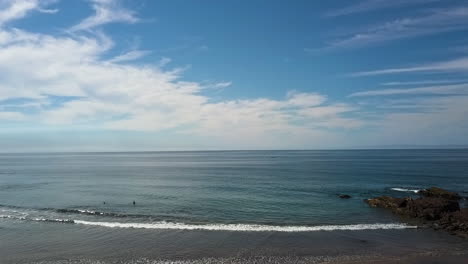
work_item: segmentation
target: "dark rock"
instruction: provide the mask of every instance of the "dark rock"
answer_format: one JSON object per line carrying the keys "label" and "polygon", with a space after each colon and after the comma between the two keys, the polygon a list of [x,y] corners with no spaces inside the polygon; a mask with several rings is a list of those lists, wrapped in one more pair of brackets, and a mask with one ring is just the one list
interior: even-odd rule
{"label": "dark rock", "polygon": [[462,208],[462,209],[456,212],[449,214],[447,214],[439,221],[436,223],[438,224],[445,229],[453,232],[459,235],[463,236],[468,237],[468,208]]}
{"label": "dark rock", "polygon": [[339,198],[344,199],[350,199],[351,197],[351,196],[346,194],[343,194],[339,195]]}
{"label": "dark rock", "polygon": [[378,197],[370,199],[365,200],[365,202],[369,204],[372,207],[388,208],[392,209],[396,209],[402,207],[407,202],[405,198],[397,198],[386,196],[380,196],[382,197]]}
{"label": "dark rock", "polygon": [[419,194],[423,195],[425,197],[442,198],[452,200],[460,200],[462,197],[458,194],[454,192],[452,192],[436,187],[431,187],[431,188],[419,191]]}
{"label": "dark rock", "polygon": [[454,200],[450,200],[441,198],[420,198],[418,199],[410,200],[405,207],[405,214],[410,215],[408,216],[419,218],[423,218],[427,220],[437,220],[442,218],[445,214],[455,212],[460,210],[458,201]]}
{"label": "dark rock", "polygon": [[425,190],[421,198],[414,199],[410,197],[404,198],[398,198],[386,196],[376,197],[364,201],[372,207],[384,208],[388,208],[394,213],[406,218],[416,219],[424,225],[428,225],[435,229],[441,229],[460,235],[468,237],[468,208],[461,209],[458,201],[461,197],[456,193],[447,191],[433,186],[432,188]]}

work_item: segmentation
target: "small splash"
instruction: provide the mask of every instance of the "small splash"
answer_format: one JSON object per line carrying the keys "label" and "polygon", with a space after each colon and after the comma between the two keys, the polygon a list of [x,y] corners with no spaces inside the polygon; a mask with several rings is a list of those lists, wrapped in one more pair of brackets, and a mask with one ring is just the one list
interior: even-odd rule
{"label": "small splash", "polygon": [[10,215],[0,215],[0,219],[13,219],[22,220],[26,220],[26,218],[25,217],[21,217]]}
{"label": "small splash", "polygon": [[422,190],[417,189],[413,189],[401,188],[391,188],[391,190],[401,192],[409,192],[416,193],[416,194],[420,192]]}

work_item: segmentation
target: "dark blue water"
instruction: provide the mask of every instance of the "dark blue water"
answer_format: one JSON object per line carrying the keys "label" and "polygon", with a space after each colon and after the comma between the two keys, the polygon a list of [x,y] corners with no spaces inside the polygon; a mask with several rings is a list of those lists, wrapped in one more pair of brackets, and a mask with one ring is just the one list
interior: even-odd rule
{"label": "dark blue water", "polygon": [[[0,154],[0,212],[5,218],[52,219],[99,221],[118,223],[148,223],[163,222],[190,224],[254,224],[284,226],[309,226],[387,223],[395,222],[395,218],[386,212],[370,208],[361,200],[380,195],[411,195],[411,192],[396,191],[391,188],[416,190],[433,186],[437,186],[464,193],[468,188],[468,150],[348,150],[344,151],[261,151],[98,153],[14,154]],[[348,200],[338,199],[337,194],[348,194],[353,197]]]}

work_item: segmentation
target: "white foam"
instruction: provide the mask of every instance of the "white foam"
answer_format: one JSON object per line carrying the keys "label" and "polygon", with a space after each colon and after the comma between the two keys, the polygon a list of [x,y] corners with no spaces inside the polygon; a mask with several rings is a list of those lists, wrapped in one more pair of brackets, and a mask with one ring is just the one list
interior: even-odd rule
{"label": "white foam", "polygon": [[414,189],[398,188],[391,188],[391,190],[403,192],[409,192],[418,193],[422,190]]}
{"label": "white foam", "polygon": [[21,217],[10,215],[0,215],[0,218],[7,219],[11,219],[22,220],[26,220],[26,218],[25,217]]}
{"label": "white foam", "polygon": [[334,225],[312,226],[283,226],[261,225],[239,224],[208,224],[200,225],[180,223],[159,222],[151,223],[130,223],[108,222],[93,222],[89,221],[75,220],[74,223],[78,224],[94,226],[99,226],[113,228],[126,228],[149,229],[189,230],[225,231],[248,232],[303,232],[324,231],[347,230],[367,230],[390,229],[400,229],[417,228],[417,226],[410,226],[403,224],[394,223],[380,224],[366,224],[344,225]]}

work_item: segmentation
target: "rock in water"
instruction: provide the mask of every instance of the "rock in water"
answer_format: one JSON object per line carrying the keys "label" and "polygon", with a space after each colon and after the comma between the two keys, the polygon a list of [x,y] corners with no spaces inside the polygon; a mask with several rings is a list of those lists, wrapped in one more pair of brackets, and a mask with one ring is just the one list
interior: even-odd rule
{"label": "rock in water", "polygon": [[456,193],[447,191],[436,187],[432,187],[421,193],[423,197],[415,199],[410,197],[404,198],[398,198],[386,196],[375,197],[375,198],[365,200],[371,207],[388,208],[394,213],[407,218],[414,218],[431,225],[435,229],[443,229],[456,234],[468,237],[468,208],[464,209],[461,209],[458,201],[462,198]]}
{"label": "rock in water", "polygon": [[428,220],[438,220],[445,216],[448,213],[459,211],[460,209],[458,201],[438,198],[422,198],[409,201],[405,208],[406,208],[406,214],[412,217],[421,218]]}
{"label": "rock in water", "polygon": [[452,200],[460,200],[461,198],[462,197],[458,194],[454,192],[452,192],[436,187],[431,187],[431,188],[423,190],[422,190],[418,193],[426,197],[441,198]]}
{"label": "rock in water", "polygon": [[378,197],[370,199],[365,200],[365,202],[369,204],[372,207],[388,208],[393,209],[400,208],[401,204],[405,202],[405,198],[397,198],[386,196],[380,196],[382,197]]}
{"label": "rock in water", "polygon": [[351,197],[351,196],[346,194],[343,194],[339,195],[339,198],[344,199],[350,199]]}

